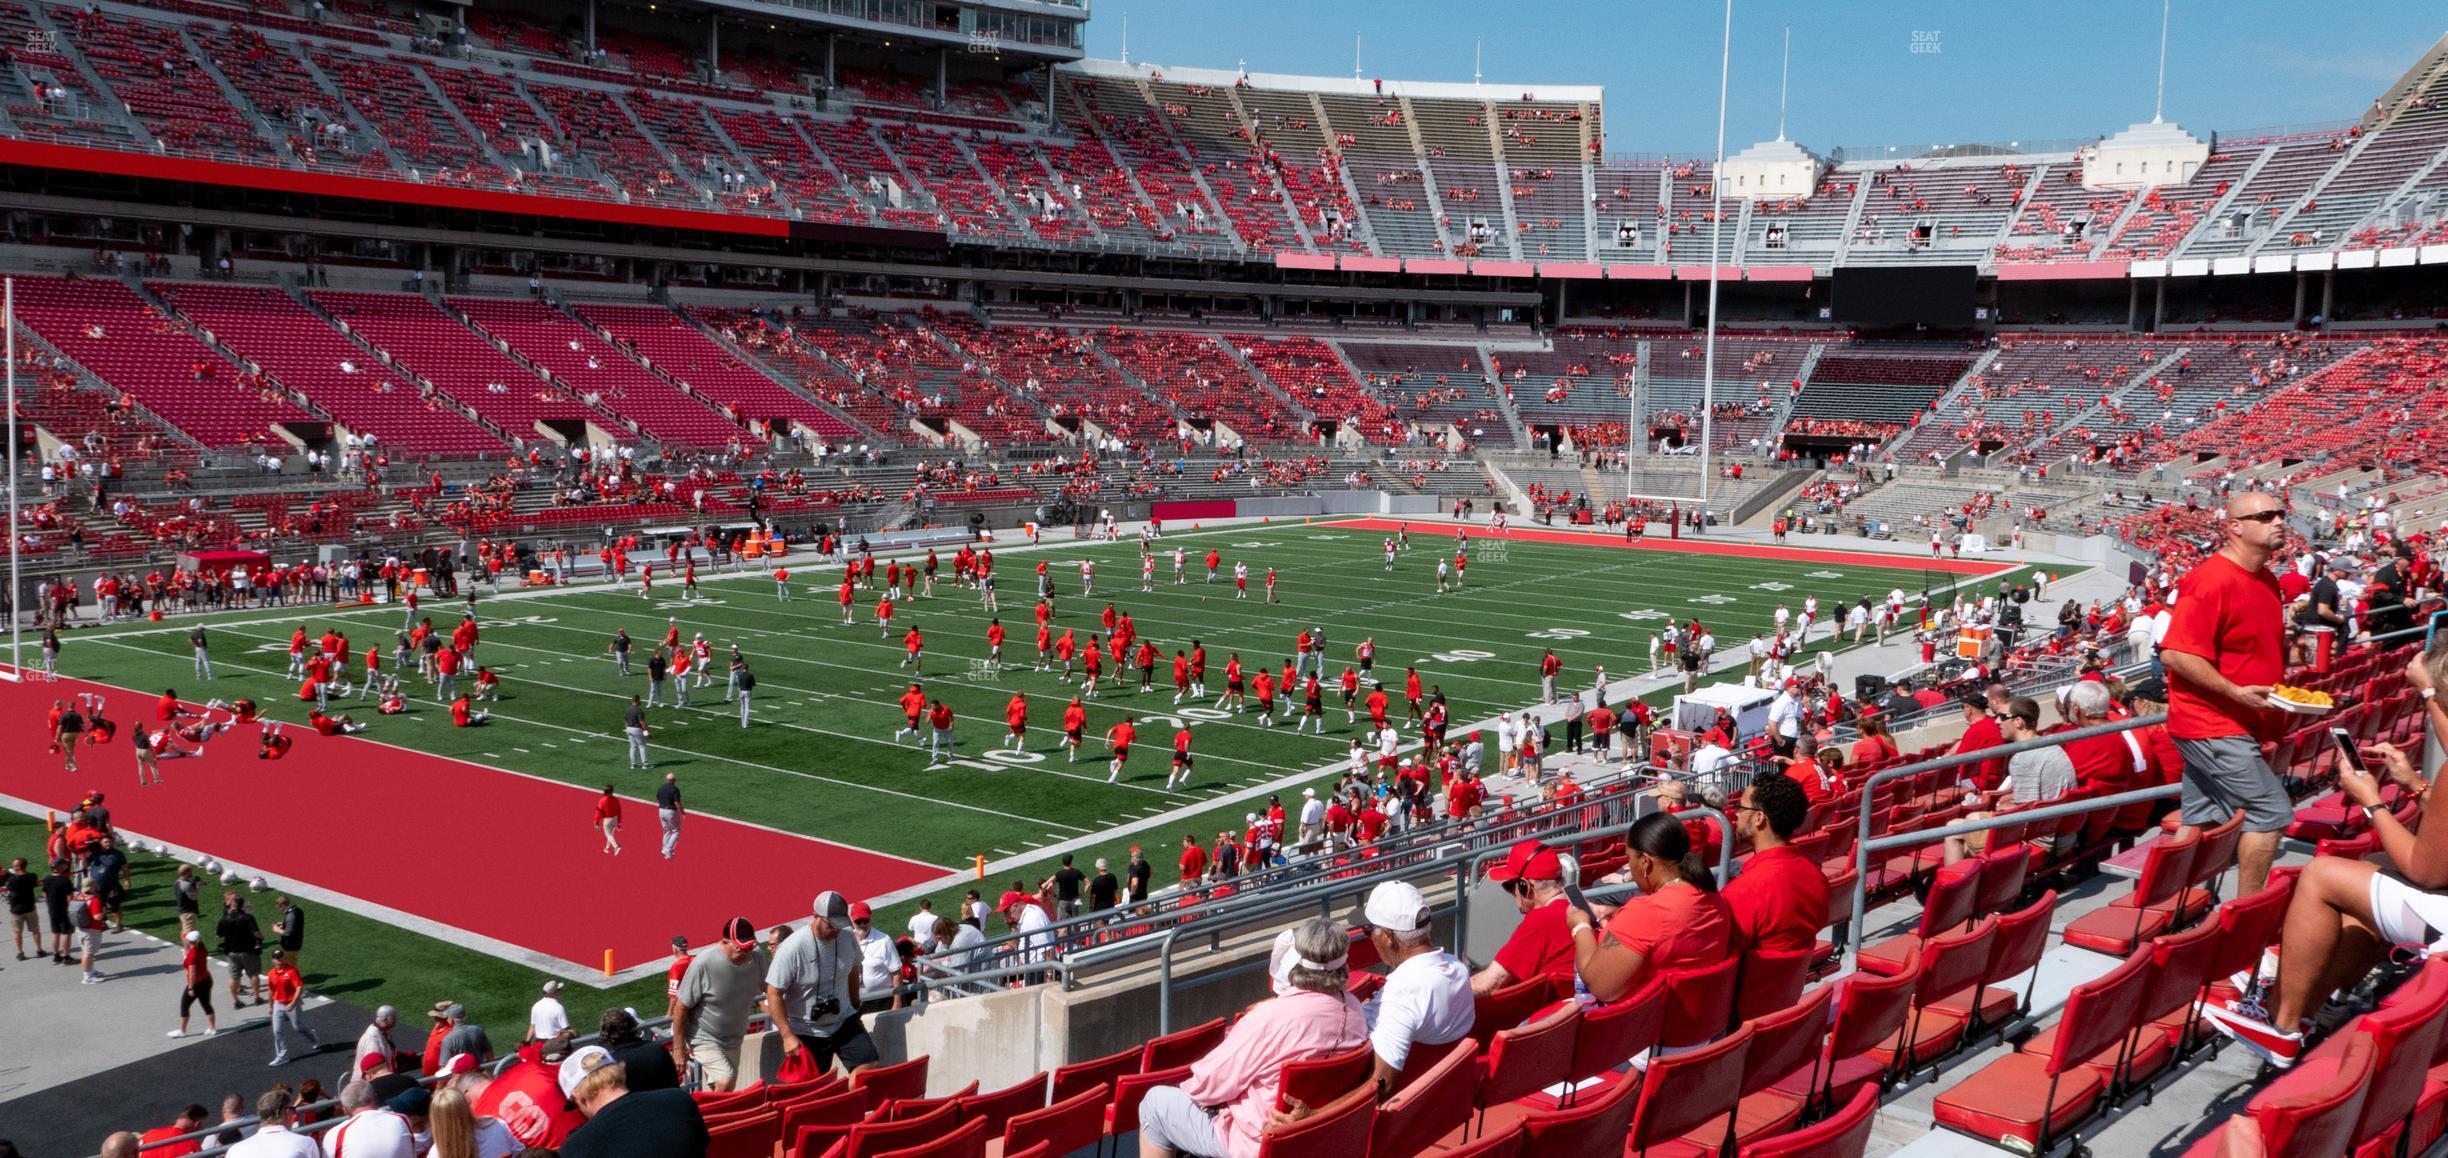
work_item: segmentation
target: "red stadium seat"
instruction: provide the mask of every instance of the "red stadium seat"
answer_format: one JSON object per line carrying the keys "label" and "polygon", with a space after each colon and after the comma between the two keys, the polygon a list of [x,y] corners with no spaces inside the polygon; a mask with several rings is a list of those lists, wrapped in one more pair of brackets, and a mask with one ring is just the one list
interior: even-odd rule
{"label": "red stadium seat", "polygon": [[1055,1153],[1066,1154],[1095,1145],[1105,1133],[1102,1110],[1107,1100],[1107,1090],[1100,1085],[1043,1108],[1013,1116],[1007,1123],[996,1153],[1007,1153],[1026,1149],[1041,1142],[1048,1142]]}
{"label": "red stadium seat", "polygon": [[1610,1084],[1595,1095],[1566,1108],[1532,1113],[1521,1119],[1520,1128],[1526,1131],[1525,1153],[1560,1158],[1618,1158],[1623,1154],[1633,1115],[1640,1104],[1640,1084],[1626,1081]]}
{"label": "red stadium seat", "polygon": [[[2233,1130],[2238,1122],[2250,1123],[2256,1135],[2252,1152],[2271,1155],[2332,1156],[2348,1154],[2365,1103],[2374,1085],[2376,1048],[2370,1035],[2350,1033],[2336,1064],[2320,1084],[2279,1096],[2266,1093],[2250,1101],[2244,1113],[2221,1129]],[[2227,1153],[2215,1132],[2188,1152],[2188,1158],[2210,1158]]]}
{"label": "red stadium seat", "polygon": [[871,1067],[852,1074],[850,1080],[851,1088],[866,1095],[871,1107],[880,1106],[884,1101],[896,1098],[922,1098],[927,1081],[929,1057],[922,1055],[902,1063]]}
{"label": "red stadium seat", "polygon": [[1379,1105],[1368,1148],[1369,1158],[1406,1158],[1426,1151],[1432,1143],[1462,1130],[1469,1122],[1477,1102],[1476,1089],[1481,1070],[1479,1058],[1465,1051],[1451,1051],[1398,1092]]}
{"label": "red stadium seat", "polygon": [[1660,1033],[1660,1046],[1667,1048],[1684,1048],[1708,1042],[1723,1034],[1731,1023],[1735,1002],[1735,985],[1741,961],[1731,956],[1716,965],[1697,969],[1663,971],[1661,977],[1667,992],[1666,1014]]}
{"label": "red stadium seat", "polygon": [[1755,1031],[1748,1024],[1706,1045],[1652,1059],[1642,1079],[1631,1133],[1624,1152],[1629,1155],[1685,1156],[1717,1153],[1714,1147],[1693,1147],[1681,1140],[1681,1136],[1734,1107],[1744,1071],[1744,1058]]}
{"label": "red stadium seat", "polygon": [[1377,1110],[1374,1087],[1355,1088],[1316,1109],[1313,1114],[1287,1127],[1265,1133],[1258,1152],[1260,1158],[1352,1158],[1365,1152]]}
{"label": "red stadium seat", "polygon": [[1365,1042],[1342,1054],[1288,1063],[1281,1069],[1277,1103],[1278,1110],[1288,1109],[1291,1100],[1296,1099],[1314,1109],[1323,1106],[1371,1079],[1374,1066],[1374,1051],[1370,1043]]}
{"label": "red stadium seat", "polygon": [[1737,1158],[1863,1158],[1879,1104],[1878,1091],[1865,1085],[1840,1109],[1813,1125],[1749,1144],[1739,1150]]}
{"label": "red stadium seat", "polygon": [[[1002,1090],[983,1093],[974,1093],[960,1100],[960,1121],[982,1120],[987,1123],[987,1135],[999,1138],[1011,1117],[1048,1106],[1047,1093],[1048,1076],[1042,1072]],[[1097,1086],[1089,1086],[1072,1092],[1079,1093]]]}
{"label": "red stadium seat", "polygon": [[1932,1113],[1937,1123],[1984,1140],[2011,1138],[2029,1146],[2032,1153],[2045,1153],[2093,1112],[2107,1091],[2108,1079],[2084,1064],[2104,1052],[2113,1052],[2134,1026],[2147,983],[2148,957],[2132,957],[2101,977],[2076,987],[2067,1000],[2052,1047],[2047,1054],[2017,1053],[2000,1058],[1939,1094]]}
{"label": "red stadium seat", "polygon": [[1122,1075],[1139,1072],[1145,1044],[1104,1057],[1062,1066],[1053,1071],[1052,1085],[1047,1101],[1060,1101],[1089,1087],[1099,1085],[1112,1086]]}
{"label": "red stadium seat", "polygon": [[1823,1054],[1810,1078],[1789,1078],[1776,1084],[1777,1090],[1805,1097],[1809,1106],[1824,1109],[1850,1099],[1859,1088],[1880,1089],[1891,1066],[1876,1050],[1902,1033],[1911,1014],[1922,971],[1920,951],[1915,947],[1903,963],[1903,970],[1890,976],[1858,972],[1831,984],[1838,990],[1834,1018]]}
{"label": "red stadium seat", "polygon": [[937,1138],[902,1149],[876,1153],[876,1158],[985,1158],[989,1131],[984,1120],[969,1120]]}
{"label": "red stadium seat", "polygon": [[1225,1038],[1229,1025],[1225,1018],[1217,1018],[1208,1022],[1150,1040],[1143,1047],[1140,1069],[1143,1073],[1167,1069],[1189,1064],[1203,1057]]}
{"label": "red stadium seat", "polygon": [[2186,834],[2180,837],[2160,837],[2149,847],[2139,878],[2131,891],[2075,919],[2065,929],[2064,942],[2070,945],[2122,957],[2169,928],[2177,916],[2171,903],[2190,883],[2196,854],[2202,845],[2198,835]]}

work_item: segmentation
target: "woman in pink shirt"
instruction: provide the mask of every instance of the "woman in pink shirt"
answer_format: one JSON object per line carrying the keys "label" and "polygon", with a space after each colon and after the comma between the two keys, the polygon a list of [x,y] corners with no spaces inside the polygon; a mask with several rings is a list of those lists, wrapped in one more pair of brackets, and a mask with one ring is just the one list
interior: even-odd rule
{"label": "woman in pink shirt", "polygon": [[1347,1052],[1369,1040],[1360,1005],[1346,994],[1348,933],[1339,922],[1314,917],[1294,928],[1288,970],[1278,970],[1280,996],[1255,1004],[1236,1022],[1223,1042],[1193,1065],[1185,1083],[1151,1089],[1140,1106],[1140,1158],[1194,1155],[1203,1158],[1249,1158],[1256,1155],[1274,1107],[1282,1069],[1289,1063]]}

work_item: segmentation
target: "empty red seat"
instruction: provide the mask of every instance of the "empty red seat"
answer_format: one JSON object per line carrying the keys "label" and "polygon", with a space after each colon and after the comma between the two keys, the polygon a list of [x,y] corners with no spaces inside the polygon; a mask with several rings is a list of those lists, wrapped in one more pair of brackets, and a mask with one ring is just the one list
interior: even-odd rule
{"label": "empty red seat", "polygon": [[[2347,1034],[2349,1040],[2336,1065],[2319,1084],[2282,1095],[2263,1094],[2249,1102],[2245,1111],[2221,1130],[2235,1129],[2238,1122],[2251,1126],[2253,1151],[2279,1158],[2327,1158],[2347,1154],[2374,1077],[2375,1046],[2368,1035]],[[2213,1132],[2190,1150],[2186,1158],[2210,1158],[2225,1153],[2220,1132]]]}
{"label": "empty red seat", "polygon": [[2092,1112],[2106,1093],[2108,1080],[2084,1063],[2117,1047],[2135,1024],[2147,980],[2148,958],[2137,955],[2101,977],[2076,987],[2067,1000],[2051,1050],[2045,1054],[2018,1053],[1999,1058],[1940,1094],[1932,1110],[1938,1124],[1986,1140],[2013,1139],[2031,1148],[2026,1152],[2045,1153]]}
{"label": "empty red seat", "polygon": [[2171,903],[2187,887],[2201,840],[2196,834],[2188,833],[2178,836],[2160,836],[2149,846],[2140,875],[2132,890],[2068,923],[2064,936],[2065,944],[2122,957],[2169,928],[2177,915]]}
{"label": "empty red seat", "polygon": [[1813,1125],[1746,1145],[1738,1153],[1738,1158],[1863,1158],[1879,1105],[1877,1090],[1865,1086],[1839,1109]]}
{"label": "empty red seat", "polygon": [[1706,1045],[1651,1060],[1642,1078],[1630,1137],[1623,1150],[1627,1155],[1681,1158],[1717,1153],[1715,1147],[1695,1147],[1682,1140],[1682,1135],[1734,1107],[1754,1029],[1748,1024]]}
{"label": "empty red seat", "polygon": [[1142,1072],[1152,1072],[1189,1064],[1203,1057],[1224,1039],[1229,1028],[1227,1020],[1221,1017],[1150,1040],[1143,1046],[1140,1068]]}
{"label": "empty red seat", "polygon": [[1369,1158],[1405,1158],[1425,1152],[1431,1144],[1466,1127],[1477,1102],[1476,1089],[1482,1068],[1477,1057],[1466,1051],[1452,1050],[1412,1080],[1409,1084],[1379,1105],[1368,1148]]}

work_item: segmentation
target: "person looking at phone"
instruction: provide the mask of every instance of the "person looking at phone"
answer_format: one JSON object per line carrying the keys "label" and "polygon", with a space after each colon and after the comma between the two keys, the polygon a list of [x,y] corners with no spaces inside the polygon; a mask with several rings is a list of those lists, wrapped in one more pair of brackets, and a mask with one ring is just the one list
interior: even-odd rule
{"label": "person looking at phone", "polygon": [[[2342,729],[2331,732],[2341,749],[2339,789],[2364,817],[2393,870],[2359,859],[2323,855],[2306,865],[2295,885],[2285,919],[2273,1002],[2252,1002],[2248,997],[2204,1006],[2210,1024],[2281,1069],[2291,1066],[2307,1045],[2312,1017],[2334,993],[2352,986],[2396,945],[2418,946],[2425,956],[2448,949],[2448,824],[2429,824],[2412,831],[2384,803],[2382,778],[2399,788],[2398,802],[2413,800],[2427,812],[2430,787],[2408,754],[2385,742],[2354,750]],[[2408,681],[2423,692],[2426,718],[2435,742],[2448,744],[2448,716],[2434,692],[2448,677],[2448,651],[2437,651],[2408,665]]]}
{"label": "person looking at phone", "polygon": [[1510,892],[1523,919],[1491,961],[1469,978],[1472,995],[1488,995],[1508,985],[1535,977],[1549,977],[1569,987],[1574,978],[1575,947],[1566,926],[1565,910],[1570,907],[1563,881],[1562,855],[1533,838],[1513,844],[1504,863],[1489,869],[1488,878]]}
{"label": "person looking at phone", "polygon": [[1576,967],[1591,995],[1601,1002],[1613,1001],[1633,992],[1663,971],[1706,967],[1724,961],[1731,951],[1733,921],[1727,902],[1717,892],[1714,880],[1695,853],[1683,823],[1665,812],[1646,815],[1628,831],[1626,876],[1642,890],[1598,927],[1593,916],[1578,909],[1565,909],[1566,926],[1575,946]]}

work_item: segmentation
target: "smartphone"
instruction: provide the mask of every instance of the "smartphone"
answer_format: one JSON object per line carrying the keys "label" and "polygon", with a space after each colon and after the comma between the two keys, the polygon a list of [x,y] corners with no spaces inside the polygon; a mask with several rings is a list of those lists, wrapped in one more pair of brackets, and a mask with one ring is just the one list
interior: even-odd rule
{"label": "smartphone", "polygon": [[2330,738],[2338,749],[2341,757],[2349,767],[2357,772],[2369,775],[2371,771],[2364,760],[2351,733],[2343,727],[2332,727],[2329,731]]}
{"label": "smartphone", "polygon": [[1561,854],[1562,884],[1565,897],[1569,905],[1591,915],[1595,919],[1595,909],[1582,891],[1580,881],[1580,868],[1576,856],[1569,854]]}

